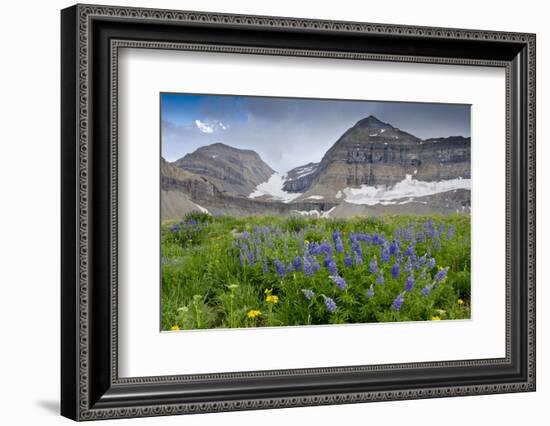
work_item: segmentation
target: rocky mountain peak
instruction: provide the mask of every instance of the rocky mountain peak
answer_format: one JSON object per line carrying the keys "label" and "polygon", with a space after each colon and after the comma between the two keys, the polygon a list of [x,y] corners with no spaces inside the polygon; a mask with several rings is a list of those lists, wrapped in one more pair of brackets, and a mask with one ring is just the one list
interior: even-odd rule
{"label": "rocky mountain peak", "polygon": [[266,181],[274,172],[261,158],[254,150],[240,149],[221,143],[215,143],[200,148],[175,161],[173,165],[193,173],[205,176],[221,190],[231,193],[246,196],[252,192],[258,184]]}
{"label": "rocky mountain peak", "polygon": [[356,123],[354,127],[374,129],[378,130],[385,129],[394,129],[394,127],[388,123],[383,122],[373,115],[369,115],[369,116],[360,120]]}

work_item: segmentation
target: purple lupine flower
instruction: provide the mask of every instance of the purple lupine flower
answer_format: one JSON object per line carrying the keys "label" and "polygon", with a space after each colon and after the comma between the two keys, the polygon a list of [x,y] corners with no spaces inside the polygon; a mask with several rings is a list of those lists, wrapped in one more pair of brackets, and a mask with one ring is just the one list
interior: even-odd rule
{"label": "purple lupine flower", "polygon": [[374,294],[374,290],[372,286],[373,285],[371,285],[368,290],[366,294],[366,297],[370,299],[371,298],[373,297],[375,293]]}
{"label": "purple lupine flower", "polygon": [[325,265],[329,271],[330,274],[333,275],[338,275],[338,270],[336,262],[330,257],[328,257],[328,262],[325,257]]}
{"label": "purple lupine flower", "polygon": [[310,253],[313,255],[320,255],[324,253],[327,255],[331,255],[332,251],[332,247],[328,241],[323,241],[321,244],[313,243],[310,244]]}
{"label": "purple lupine flower", "polygon": [[400,265],[397,263],[396,263],[392,266],[391,270],[391,274],[394,279],[395,279],[399,278],[400,272]]}
{"label": "purple lupine flower", "polygon": [[263,273],[266,274],[268,273],[269,269],[268,264],[267,257],[264,257],[263,268]]}
{"label": "purple lupine flower", "polygon": [[324,299],[325,305],[329,312],[332,314],[336,311],[337,307],[337,306],[333,299],[329,297],[323,295]]}
{"label": "purple lupine flower", "polygon": [[411,255],[415,254],[415,244],[413,243],[406,248],[404,252],[404,256],[413,256]]}
{"label": "purple lupine flower", "polygon": [[380,245],[384,244],[385,241],[383,237],[382,237],[377,233],[375,233],[372,238],[372,243],[375,245]]}
{"label": "purple lupine flower", "polygon": [[405,285],[405,291],[409,292],[413,289],[414,285],[414,277],[412,273],[410,273],[407,278]]}
{"label": "purple lupine flower", "polygon": [[415,233],[414,224],[411,223],[405,230],[404,234],[404,238],[406,241],[410,241],[414,240]]}
{"label": "purple lupine flower", "polygon": [[378,266],[376,257],[372,257],[372,258],[369,265],[369,270],[371,273],[375,273],[378,272]]}
{"label": "purple lupine flower", "polygon": [[337,285],[340,290],[344,290],[347,286],[347,284],[346,282],[341,276],[337,275],[330,275],[329,278]]}
{"label": "purple lupine flower", "polygon": [[426,242],[427,239],[426,236],[425,232],[421,229],[417,231],[416,236],[416,240],[420,242]]}
{"label": "purple lupine flower", "polygon": [[355,264],[358,265],[362,264],[363,262],[362,254],[361,256],[359,253],[355,252],[354,255],[354,259],[353,259]]}
{"label": "purple lupine flower", "polygon": [[408,258],[406,263],[405,264],[403,269],[405,272],[410,273],[412,270],[412,263],[410,258]]}
{"label": "purple lupine flower", "polygon": [[425,254],[419,258],[418,259],[418,263],[420,266],[424,266],[426,264],[427,260],[427,255]]}
{"label": "purple lupine flower", "polygon": [[286,269],[284,263],[277,259],[273,260],[273,261],[276,271],[279,276],[279,277],[284,278],[286,275]]}
{"label": "purple lupine flower", "polygon": [[422,289],[422,293],[424,297],[428,297],[431,291],[432,287],[428,284]]}
{"label": "purple lupine flower", "polygon": [[179,227],[176,223],[175,225],[171,225],[169,229],[170,231],[174,233],[179,231]]}
{"label": "purple lupine flower", "polygon": [[397,296],[394,300],[391,306],[392,309],[396,311],[399,311],[401,308],[404,302],[404,293],[401,293],[397,295]]}
{"label": "purple lupine flower", "polygon": [[312,267],[314,272],[317,272],[321,267],[317,259],[313,258],[312,261]]}
{"label": "purple lupine flower", "polygon": [[304,296],[307,300],[311,300],[315,295],[314,291],[310,289],[303,289],[301,290]]}
{"label": "purple lupine flower", "polygon": [[341,253],[343,253],[344,249],[343,241],[339,230],[335,230],[333,233],[333,239],[336,252]]}
{"label": "purple lupine flower", "polygon": [[239,254],[240,263],[241,267],[244,267],[246,263],[246,258],[245,253],[241,250]]}
{"label": "purple lupine flower", "polygon": [[352,250],[357,257],[361,257],[361,260],[363,257],[363,253],[361,244],[358,236],[357,235],[353,235],[350,237],[350,241]]}
{"label": "purple lupine flower", "polygon": [[293,264],[294,270],[299,271],[302,269],[302,264],[300,256],[296,255],[295,256],[293,260]]}
{"label": "purple lupine flower", "polygon": [[433,257],[429,259],[428,263],[428,267],[429,269],[433,269],[436,265],[436,261]]}
{"label": "purple lupine flower", "polygon": [[247,256],[250,266],[254,266],[255,262],[254,251],[252,250],[248,250],[247,255]]}
{"label": "purple lupine flower", "polygon": [[400,240],[399,239],[395,239],[390,243],[389,247],[389,251],[391,255],[396,255],[399,251],[400,244]]}
{"label": "purple lupine flower", "polygon": [[441,282],[447,275],[447,268],[442,268],[435,274],[434,279],[434,281],[437,283]]}
{"label": "purple lupine flower", "polygon": [[314,274],[313,264],[312,263],[309,257],[304,256],[303,261],[303,269],[306,276],[310,276]]}
{"label": "purple lupine flower", "polygon": [[435,234],[436,236],[436,231],[433,220],[432,219],[428,219],[430,220],[426,223],[426,231],[430,237],[430,238],[434,238]]}
{"label": "purple lupine flower", "polygon": [[380,271],[376,280],[376,284],[381,285],[383,285],[385,282],[384,277],[382,273],[382,271]]}
{"label": "purple lupine flower", "polygon": [[386,263],[390,261],[390,251],[388,246],[386,245],[384,245],[381,251],[381,261],[382,263]]}
{"label": "purple lupine flower", "polygon": [[289,262],[286,268],[286,272],[289,273],[293,272],[294,270],[293,263]]}
{"label": "purple lupine flower", "polygon": [[347,267],[351,267],[353,264],[352,258],[351,257],[349,253],[350,252],[346,252],[344,258],[344,265]]}

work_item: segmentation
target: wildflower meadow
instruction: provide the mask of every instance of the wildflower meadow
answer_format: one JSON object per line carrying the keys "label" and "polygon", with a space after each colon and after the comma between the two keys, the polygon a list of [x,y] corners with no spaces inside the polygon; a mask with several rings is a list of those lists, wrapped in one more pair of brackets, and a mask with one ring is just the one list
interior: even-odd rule
{"label": "wildflower meadow", "polygon": [[394,216],[342,219],[264,216],[240,218],[191,213],[180,220],[163,223],[161,229],[162,330],[175,330],[256,327],[463,319],[470,319],[470,217],[466,215],[440,216]]}

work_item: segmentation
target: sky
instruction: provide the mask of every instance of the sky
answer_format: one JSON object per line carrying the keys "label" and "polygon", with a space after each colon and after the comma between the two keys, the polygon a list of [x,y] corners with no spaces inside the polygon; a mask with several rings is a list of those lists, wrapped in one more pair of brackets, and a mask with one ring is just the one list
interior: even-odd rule
{"label": "sky", "polygon": [[470,105],[317,99],[242,96],[230,95],[214,95],[162,93],[160,101],[161,111],[161,153],[167,161],[174,161],[202,146],[220,142],[238,148],[255,150],[276,172],[283,173],[306,163],[320,161],[325,152],[334,144],[343,133],[361,119],[373,114],[382,121],[423,139],[434,137],[461,136],[470,137]]}

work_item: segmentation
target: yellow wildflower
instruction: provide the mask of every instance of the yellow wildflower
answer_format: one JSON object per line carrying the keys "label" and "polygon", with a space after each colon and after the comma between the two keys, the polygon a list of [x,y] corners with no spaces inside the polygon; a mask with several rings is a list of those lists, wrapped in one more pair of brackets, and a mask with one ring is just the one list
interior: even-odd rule
{"label": "yellow wildflower", "polygon": [[275,304],[279,302],[279,300],[278,296],[270,294],[265,298],[266,302]]}
{"label": "yellow wildflower", "polygon": [[176,331],[180,330],[180,327],[176,324],[177,325],[173,325],[171,328],[172,331]]}
{"label": "yellow wildflower", "polygon": [[248,310],[247,316],[248,318],[253,319],[261,315],[261,311],[259,310],[250,310],[249,312]]}
{"label": "yellow wildflower", "polygon": [[431,319],[433,321],[438,321],[442,319],[438,316],[432,316]]}
{"label": "yellow wildflower", "polygon": [[305,243],[306,245],[310,243],[309,242],[306,238],[304,241],[304,245]]}
{"label": "yellow wildflower", "polygon": [[457,302],[459,305],[463,305],[464,303],[463,299],[458,299]]}
{"label": "yellow wildflower", "polygon": [[271,294],[273,290],[272,288],[267,288],[269,289],[265,289],[264,292],[266,295],[270,295]]}

